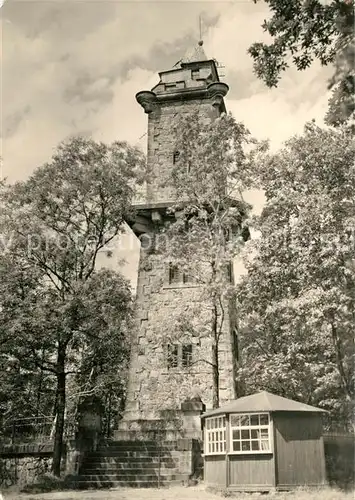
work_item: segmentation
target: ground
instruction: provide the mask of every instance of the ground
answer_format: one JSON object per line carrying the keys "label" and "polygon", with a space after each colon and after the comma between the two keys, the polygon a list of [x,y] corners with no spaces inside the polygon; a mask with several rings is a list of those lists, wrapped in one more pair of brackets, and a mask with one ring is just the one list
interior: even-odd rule
{"label": "ground", "polygon": [[258,499],[263,500],[352,500],[354,497],[354,492],[345,492],[330,489],[320,491],[302,490],[286,493],[273,493],[266,495],[256,493],[250,494],[236,493],[231,496],[230,492],[222,491],[218,491],[201,486],[195,487],[174,487],[167,489],[121,489],[94,491],[45,493],[39,494],[27,494],[3,493],[5,500],[113,500],[217,500],[228,497],[238,500],[254,500]]}

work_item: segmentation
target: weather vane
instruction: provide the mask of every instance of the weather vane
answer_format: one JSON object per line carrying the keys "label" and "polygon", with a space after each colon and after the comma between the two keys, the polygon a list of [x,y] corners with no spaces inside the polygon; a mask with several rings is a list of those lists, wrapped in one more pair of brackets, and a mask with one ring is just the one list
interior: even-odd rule
{"label": "weather vane", "polygon": [[199,45],[203,45],[202,34],[202,17],[200,13],[199,18]]}
{"label": "weather vane", "polygon": [[[203,41],[202,36],[203,36],[202,29],[202,16],[200,13],[199,18],[199,40],[198,44],[201,46],[203,45]],[[214,58],[214,60],[216,64],[217,70],[224,69],[225,67],[225,66],[221,64],[218,60]],[[220,74],[219,72],[219,77],[223,78],[224,76],[225,78],[225,74]]]}

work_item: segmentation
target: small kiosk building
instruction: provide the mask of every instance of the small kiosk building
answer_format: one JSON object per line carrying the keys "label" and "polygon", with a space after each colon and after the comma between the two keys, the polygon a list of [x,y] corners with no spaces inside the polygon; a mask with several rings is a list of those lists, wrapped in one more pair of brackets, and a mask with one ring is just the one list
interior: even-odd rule
{"label": "small kiosk building", "polygon": [[208,411],[202,415],[202,421],[204,440],[204,475],[206,483],[225,487],[235,490],[250,491],[288,490],[301,486],[319,487],[326,484],[324,448],[322,432],[322,414],[324,410],[291,400],[264,391],[259,393],[237,399],[222,407]]}

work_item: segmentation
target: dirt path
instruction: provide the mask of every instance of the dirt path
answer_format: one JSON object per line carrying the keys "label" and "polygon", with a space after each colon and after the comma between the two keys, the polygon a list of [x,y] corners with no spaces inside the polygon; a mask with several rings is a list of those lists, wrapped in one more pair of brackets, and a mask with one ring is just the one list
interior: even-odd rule
{"label": "dirt path", "polygon": [[[3,493],[3,500],[221,500],[227,496],[222,493],[215,493],[206,488],[206,486],[203,485],[194,487],[174,487],[167,489],[122,489],[78,491],[34,494]],[[344,500],[354,500],[354,492],[345,493],[338,490],[327,489],[319,491],[306,491],[302,490],[286,493],[270,493],[269,495],[236,493],[229,498],[236,500]]]}

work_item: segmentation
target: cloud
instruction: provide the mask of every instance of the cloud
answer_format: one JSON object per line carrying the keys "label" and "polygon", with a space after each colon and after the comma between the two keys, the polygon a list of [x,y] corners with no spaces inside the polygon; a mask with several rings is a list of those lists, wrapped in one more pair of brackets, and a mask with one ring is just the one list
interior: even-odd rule
{"label": "cloud", "polygon": [[274,148],[278,147],[290,136],[301,131],[305,122],[313,118],[322,123],[326,109],[329,96],[327,89],[327,81],[331,73],[331,68],[325,68],[316,62],[303,73],[292,67],[282,74],[281,80],[277,88],[269,89],[253,74],[253,61],[247,51],[251,44],[256,41],[269,42],[271,38],[261,30],[262,21],[269,16],[268,7],[262,3],[258,4],[259,8],[255,10],[252,1],[241,10],[238,4],[233,5],[221,16],[217,25],[211,29],[206,44],[206,48],[226,68],[220,69],[226,76],[222,79],[231,87],[226,99],[227,108],[239,120],[244,122],[255,136],[262,138],[270,138]]}
{"label": "cloud", "polygon": [[2,123],[4,174],[11,180],[22,179],[31,173],[35,167],[49,159],[55,146],[70,134],[91,134],[104,140],[125,139],[134,141],[145,132],[146,118],[134,98],[136,91],[149,87],[154,75],[156,84],[158,71],[162,69],[159,64],[172,65],[185,50],[184,43],[191,43],[191,34],[197,31],[199,12],[209,10],[204,20],[210,25],[216,23],[224,4],[167,2],[145,2],[134,5],[130,2],[39,2],[19,2],[15,0],[7,3],[3,10],[3,88]]}
{"label": "cloud", "polygon": [[[2,40],[2,150],[4,175],[12,181],[26,178],[37,166],[50,159],[53,150],[60,141],[73,134],[88,134],[101,141],[125,140],[146,147],[147,116],[135,100],[135,92],[153,87],[158,80],[158,72],[171,67],[198,38],[198,15],[203,13],[205,49],[209,57],[214,57],[223,65],[224,79],[231,89],[226,101],[227,107],[238,120],[242,120],[256,137],[270,137],[273,147],[277,148],[291,135],[302,130],[305,121],[314,118],[321,120],[325,113],[328,95],[326,90],[328,70],[316,65],[302,73],[292,70],[285,73],[278,88],[270,90],[252,73],[252,60],[246,51],[252,42],[268,40],[260,26],[269,13],[265,2],[237,2],[155,1],[135,2],[90,1],[42,2],[9,0],[2,8],[3,33]],[[260,208],[263,198],[254,192],[252,200]]]}

